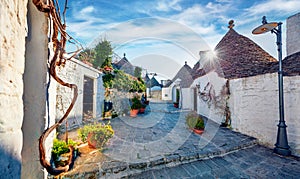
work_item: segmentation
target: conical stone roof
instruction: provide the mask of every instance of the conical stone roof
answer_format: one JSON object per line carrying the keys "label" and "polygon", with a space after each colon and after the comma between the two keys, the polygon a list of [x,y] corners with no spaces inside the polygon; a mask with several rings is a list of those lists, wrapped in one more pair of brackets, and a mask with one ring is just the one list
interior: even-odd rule
{"label": "conical stone roof", "polygon": [[181,79],[180,85],[182,88],[186,88],[190,87],[190,86],[193,82],[192,71],[193,71],[191,67],[188,64],[187,66],[187,62],[185,62],[185,64],[178,72],[175,76],[172,81],[173,82],[177,79]]}
{"label": "conical stone roof", "polygon": [[[196,64],[193,71],[193,77],[196,78],[204,75],[213,70],[217,72],[219,76],[228,79],[233,79],[254,76],[267,73],[273,72],[272,67],[277,60],[265,51],[258,45],[248,38],[244,36],[237,33],[234,29],[230,28],[229,30],[217,45],[214,50],[216,55],[213,60],[200,59],[200,63],[203,65],[201,69],[197,69],[197,64]],[[205,61],[209,61],[209,63],[205,63]]]}

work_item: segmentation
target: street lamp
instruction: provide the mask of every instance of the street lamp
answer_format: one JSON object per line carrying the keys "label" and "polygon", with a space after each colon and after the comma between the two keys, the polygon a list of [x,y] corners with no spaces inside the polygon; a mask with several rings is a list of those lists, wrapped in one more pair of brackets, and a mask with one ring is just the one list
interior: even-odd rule
{"label": "street lamp", "polygon": [[283,80],[282,59],[282,41],[281,32],[282,34],[281,27],[282,23],[280,22],[274,22],[268,23],[265,16],[263,16],[262,21],[262,25],[256,28],[251,32],[254,34],[260,34],[265,33],[271,31],[271,33],[275,33],[277,37],[277,42],[276,42],[278,49],[278,58],[279,64],[278,75],[279,95],[279,114],[280,118],[278,126],[277,139],[274,150],[275,153],[286,156],[291,155],[290,147],[289,147],[288,143],[286,127],[287,127],[285,123],[284,116],[284,103],[283,84]]}

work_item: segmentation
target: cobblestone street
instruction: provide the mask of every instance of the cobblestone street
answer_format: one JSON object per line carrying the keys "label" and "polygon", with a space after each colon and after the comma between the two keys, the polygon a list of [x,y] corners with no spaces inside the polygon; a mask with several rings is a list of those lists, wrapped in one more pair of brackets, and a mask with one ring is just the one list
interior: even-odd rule
{"label": "cobblestone street", "polygon": [[300,162],[299,158],[293,157],[282,157],[272,153],[272,150],[258,145],[256,145],[249,148],[244,149],[225,155],[189,163],[180,165],[173,167],[168,167],[160,169],[147,171],[139,174],[132,175],[126,178],[144,178],[142,179],[151,178],[167,178],[171,179],[176,178],[206,178],[204,179],[213,178],[300,178]]}
{"label": "cobblestone street", "polygon": [[102,178],[294,178],[300,177],[300,162],[299,158],[293,157],[281,157],[272,153],[272,150],[259,145],[257,139],[229,130],[231,129],[219,127],[219,125],[208,119],[206,123],[205,132],[201,135],[196,134],[187,129],[185,122],[185,116],[189,111],[178,110],[169,103],[152,103],[148,106],[145,114],[141,114],[134,118],[125,116],[117,118],[111,120],[111,125],[115,131],[115,135],[110,141],[102,152],[97,151],[89,155],[89,159],[76,159],[75,169],[70,171],[66,176],[76,178],[87,178],[91,177]]}

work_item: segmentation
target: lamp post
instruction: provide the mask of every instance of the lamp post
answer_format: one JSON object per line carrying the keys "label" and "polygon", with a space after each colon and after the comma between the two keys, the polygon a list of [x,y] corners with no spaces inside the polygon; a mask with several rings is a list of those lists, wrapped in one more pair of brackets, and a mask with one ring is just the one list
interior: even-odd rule
{"label": "lamp post", "polygon": [[291,155],[290,147],[289,147],[288,143],[286,127],[287,127],[285,123],[284,116],[284,103],[283,84],[283,80],[282,59],[282,38],[281,36],[282,32],[281,27],[282,23],[280,22],[274,22],[268,23],[265,16],[263,16],[262,21],[262,25],[256,28],[251,32],[254,34],[260,34],[265,33],[271,31],[271,33],[275,33],[277,37],[277,42],[276,42],[278,49],[278,59],[279,63],[278,76],[279,96],[279,115],[280,119],[279,121],[277,135],[277,139],[274,150],[275,153],[286,156]]}

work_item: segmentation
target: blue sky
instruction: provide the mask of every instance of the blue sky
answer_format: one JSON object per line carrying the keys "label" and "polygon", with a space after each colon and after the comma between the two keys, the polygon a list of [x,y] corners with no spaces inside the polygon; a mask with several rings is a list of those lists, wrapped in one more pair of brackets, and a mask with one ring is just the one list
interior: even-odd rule
{"label": "blue sky", "polygon": [[113,1],[107,0],[74,0],[68,2],[69,8],[67,14],[67,31],[71,36],[79,41],[85,47],[90,47],[102,38],[111,41],[116,53],[122,57],[125,52],[127,58],[134,64],[165,75],[171,78],[184,63],[186,60],[192,68],[199,58],[198,54],[200,50],[204,50],[213,49],[216,45],[226,33],[229,20],[233,19],[235,23],[234,29],[239,33],[250,38],[272,55],[277,58],[276,44],[275,43],[276,35],[269,33],[256,36],[250,34],[254,28],[261,24],[261,18],[265,15],[268,21],[283,22],[283,49],[285,57],[285,31],[286,19],[290,16],[300,12],[300,0],[217,0],[213,1],[203,0],[150,0],[129,1],[117,0]]}

